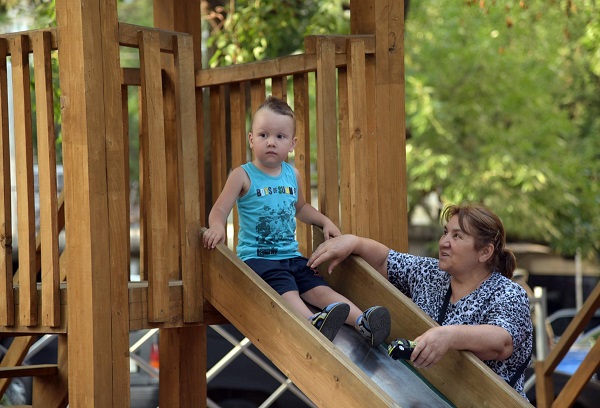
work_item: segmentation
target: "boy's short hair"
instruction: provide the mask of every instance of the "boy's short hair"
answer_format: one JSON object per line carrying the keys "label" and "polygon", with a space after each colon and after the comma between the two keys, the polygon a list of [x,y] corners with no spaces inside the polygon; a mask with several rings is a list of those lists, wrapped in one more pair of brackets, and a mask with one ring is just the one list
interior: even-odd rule
{"label": "boy's short hair", "polygon": [[[267,109],[275,113],[282,115],[288,116],[292,118],[294,125],[294,135],[296,126],[295,116],[294,112],[287,102],[279,98],[269,95],[256,111],[255,114],[263,109]],[[254,116],[251,124],[253,127]]]}

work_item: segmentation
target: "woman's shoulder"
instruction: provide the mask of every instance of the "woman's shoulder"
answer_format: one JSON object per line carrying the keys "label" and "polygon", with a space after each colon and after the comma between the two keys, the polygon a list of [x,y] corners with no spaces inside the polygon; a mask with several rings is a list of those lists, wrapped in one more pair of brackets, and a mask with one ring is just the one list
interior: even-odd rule
{"label": "woman's shoulder", "polygon": [[[494,292],[499,293],[503,293],[508,296],[514,297],[515,296],[526,298],[528,298],[528,295],[526,291],[521,285],[514,281],[504,276],[498,272],[494,272],[489,280],[493,283],[494,288]],[[502,291],[498,291],[499,288]]]}
{"label": "woman's shoulder", "polygon": [[437,259],[429,257],[416,255],[400,252],[391,249],[388,253],[388,271],[391,270],[398,269],[407,271],[410,270],[417,270],[422,273],[444,273],[439,268],[439,263]]}

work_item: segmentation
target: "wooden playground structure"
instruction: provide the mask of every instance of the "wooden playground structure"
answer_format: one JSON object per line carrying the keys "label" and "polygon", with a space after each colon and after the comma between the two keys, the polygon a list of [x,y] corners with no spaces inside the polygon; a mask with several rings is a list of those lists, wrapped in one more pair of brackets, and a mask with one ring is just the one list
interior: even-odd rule
{"label": "wooden playground structure", "polygon": [[[207,70],[201,64],[200,0],[154,0],[154,29],[118,22],[116,0],[57,0],[57,27],[0,35],[0,158],[2,166],[0,181],[0,336],[16,337],[0,367],[0,396],[12,377],[34,376],[34,407],[129,407],[129,331],[146,328],[160,328],[160,407],[201,407],[206,405],[206,326],[231,321],[318,406],[349,407],[396,406],[379,387],[297,316],[224,245],[213,251],[202,250],[200,234],[212,202],[224,184],[229,170],[247,160],[246,134],[248,115],[270,94],[288,99],[296,114],[298,142],[293,159],[310,193],[312,180],[317,182],[319,209],[340,225],[343,232],[369,236],[399,250],[408,249],[405,150],[403,0],[351,0],[351,34],[306,37],[305,53],[266,61]],[[420,373],[456,406],[527,406],[517,393],[470,353],[452,352],[435,368]],[[391,336],[413,338],[434,323],[359,259],[351,258],[344,265],[355,272],[330,276],[331,284],[361,307],[376,298],[392,309],[393,328]],[[132,94],[139,99],[139,138],[141,282],[130,281],[129,139],[128,96]],[[19,269],[12,271],[8,106],[7,81],[12,80],[18,209]],[[36,336],[47,333],[59,334],[59,352],[57,365],[21,366],[24,357]],[[56,188],[55,128],[61,123],[65,190],[59,195]],[[35,225],[33,181],[34,149],[39,169],[40,226]],[[550,363],[540,372],[546,407],[553,405],[552,383],[547,381],[556,364]],[[297,226],[302,252],[311,252],[314,233],[308,225]],[[119,52],[125,48],[138,54],[139,67],[123,67]],[[310,154],[310,121],[316,123],[317,160]],[[54,116],[55,88],[60,87],[60,121]],[[274,325],[268,327],[260,324],[257,314],[269,314]],[[587,309],[597,308],[600,297],[597,290]],[[35,106],[33,111],[30,87],[32,70]],[[59,248],[59,233],[65,233],[65,249]],[[53,72],[52,58],[59,60],[58,76]],[[13,79],[7,78],[7,63],[10,59]],[[31,124],[35,112],[36,138]]]}

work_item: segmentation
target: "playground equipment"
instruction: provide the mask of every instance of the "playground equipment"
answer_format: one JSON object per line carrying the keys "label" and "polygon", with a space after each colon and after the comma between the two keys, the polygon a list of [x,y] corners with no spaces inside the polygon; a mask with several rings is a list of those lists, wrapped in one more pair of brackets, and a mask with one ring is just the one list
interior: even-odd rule
{"label": "playground equipment", "polygon": [[[246,120],[268,93],[289,100],[296,113],[298,140],[294,159],[309,192],[315,166],[320,210],[341,226],[342,231],[368,236],[400,250],[407,249],[403,40],[403,3],[398,0],[352,0],[351,5],[351,35],[306,37],[305,53],[262,62],[208,70],[201,67],[200,0],[154,1],[155,29],[118,22],[116,1],[57,0],[57,27],[0,35],[0,157],[2,165],[0,211],[0,316],[1,336],[16,337],[0,368],[0,391],[5,389],[8,377],[34,376],[33,407],[129,407],[129,378],[128,335],[131,330],[154,328],[160,329],[160,407],[200,407],[206,404],[206,326],[230,321],[245,335],[318,406],[371,407],[400,405],[362,370],[297,316],[224,245],[211,252],[200,248],[200,233],[212,201],[221,189],[230,168],[246,161]],[[524,406],[526,401],[470,353],[451,352],[436,368],[420,373],[455,406]],[[346,261],[354,279],[331,276],[331,284],[361,307],[376,300],[392,309],[393,337],[412,338],[434,323],[357,258]],[[130,280],[129,145],[127,99],[131,93],[139,99],[140,191],[140,282]],[[19,270],[12,271],[8,155],[7,83],[6,62],[10,58],[12,70],[19,248]],[[59,335],[58,363],[50,366],[21,366],[22,359],[37,335],[50,333]],[[33,221],[33,138],[30,76],[33,69],[40,195],[40,228]],[[54,89],[60,88],[64,193],[56,194]],[[122,67],[119,55],[122,47],[139,54],[139,68]],[[299,225],[298,234],[302,252],[308,253],[314,244],[309,226]],[[310,121],[316,122],[317,165],[310,160]],[[65,247],[61,252],[57,237],[64,229]],[[59,58],[58,77],[52,70],[52,57]],[[256,316],[269,315],[269,325]],[[316,106],[309,99],[314,90]],[[373,282],[367,291],[363,282]]]}

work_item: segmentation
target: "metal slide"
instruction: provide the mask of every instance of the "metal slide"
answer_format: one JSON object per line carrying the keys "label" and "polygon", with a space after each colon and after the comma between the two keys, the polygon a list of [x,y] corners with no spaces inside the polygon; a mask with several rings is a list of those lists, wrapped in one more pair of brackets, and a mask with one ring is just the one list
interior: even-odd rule
{"label": "metal slide", "polygon": [[384,343],[377,348],[371,347],[359,333],[351,327],[344,325],[333,342],[385,392],[402,407],[452,407],[453,405],[416,372],[407,362],[400,360],[394,360],[387,355],[387,350]]}

